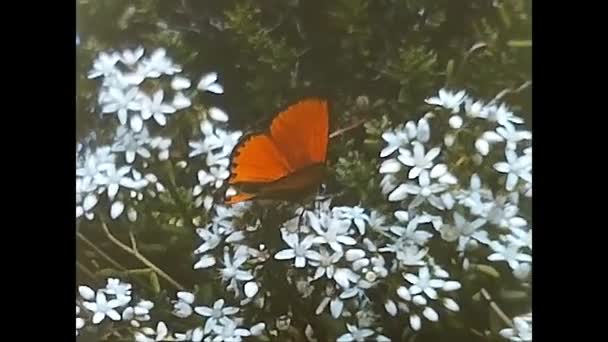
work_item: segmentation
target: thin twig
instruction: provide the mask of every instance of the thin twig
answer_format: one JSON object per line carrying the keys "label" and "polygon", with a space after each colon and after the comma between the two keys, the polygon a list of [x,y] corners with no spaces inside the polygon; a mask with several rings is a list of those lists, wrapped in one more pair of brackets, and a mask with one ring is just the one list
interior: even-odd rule
{"label": "thin twig", "polygon": [[116,268],[120,270],[120,271],[124,271],[128,270],[100,249],[83,235],[81,232],[77,232],[77,236],[99,255],[104,258]]}
{"label": "thin twig", "polygon": [[76,265],[79,270],[81,271],[88,277],[92,280],[96,280],[96,277],[93,272],[90,271],[87,267],[80,263],[81,262],[76,261]]}
{"label": "thin twig", "polygon": [[510,93],[514,94],[522,91],[531,85],[532,83],[531,81],[527,81],[514,90],[510,88],[507,88],[502,91],[493,98],[488,104],[493,104],[497,102],[501,99],[506,95]]}
{"label": "thin twig", "polygon": [[132,248],[134,252],[139,254],[138,249],[137,251],[137,246],[134,234],[132,230],[129,230],[129,234],[131,242]]}
{"label": "thin twig", "polygon": [[329,135],[330,140],[331,139],[347,132],[358,127],[363,124],[366,120],[364,119],[362,120],[360,120],[351,125],[337,130],[333,132]]}
{"label": "thin twig", "polygon": [[135,257],[155,272],[161,277],[178,289],[178,290],[182,291],[186,288],[180,284],[171,277],[161,269],[142,255],[136,251],[126,245],[119,240],[111,234],[108,227],[105,222],[101,219],[101,225],[108,238],[115,244],[122,249]]}
{"label": "thin twig", "polygon": [[502,321],[510,327],[513,328],[513,324],[511,320],[500,308],[494,301],[491,296],[485,288],[481,288],[481,293],[482,295],[489,304],[492,309],[499,317]]}

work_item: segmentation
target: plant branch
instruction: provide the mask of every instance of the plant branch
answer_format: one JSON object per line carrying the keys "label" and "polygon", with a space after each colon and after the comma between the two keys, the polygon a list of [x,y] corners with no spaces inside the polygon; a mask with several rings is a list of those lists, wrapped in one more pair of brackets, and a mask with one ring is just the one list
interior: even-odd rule
{"label": "plant branch", "polygon": [[138,252],[123,243],[111,234],[107,225],[103,220],[100,220],[102,228],[106,234],[109,239],[117,246],[135,257],[144,264],[155,272],[161,277],[178,289],[178,290],[182,291],[186,288],[176,281],[161,269]]}
{"label": "plant branch", "polygon": [[361,125],[367,120],[363,119],[356,122],[355,123],[345,127],[337,130],[331,133],[329,136],[330,139],[334,138],[360,126]]}
{"label": "plant branch", "polygon": [[512,328],[514,327],[512,322],[510,318],[504,313],[492,298],[488,291],[484,288],[481,288],[481,293],[484,298],[489,304],[492,309],[499,317],[502,321],[510,327]]}
{"label": "plant branch", "polygon": [[134,252],[139,254],[138,249],[137,251],[137,246],[134,234],[132,230],[129,230],[129,234],[132,248]]}
{"label": "plant branch", "polygon": [[126,271],[127,269],[104,252],[100,249],[83,235],[81,232],[77,232],[77,236],[99,255],[107,260],[108,262],[121,271]]}

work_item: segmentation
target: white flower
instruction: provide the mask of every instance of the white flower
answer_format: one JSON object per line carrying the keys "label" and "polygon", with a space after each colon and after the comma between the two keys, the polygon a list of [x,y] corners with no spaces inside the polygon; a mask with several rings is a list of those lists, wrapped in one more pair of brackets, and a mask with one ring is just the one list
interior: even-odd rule
{"label": "white flower", "polygon": [[223,94],[223,88],[220,84],[216,83],[218,76],[216,72],[211,72],[204,75],[199,82],[197,86],[198,90],[211,92],[217,94]]}
{"label": "white flower", "polygon": [[511,234],[506,237],[509,242],[516,244],[522,247],[526,247],[532,250],[532,229],[523,229],[519,227],[510,227]]}
{"label": "white flower", "polygon": [[129,303],[131,299],[131,284],[122,282],[118,279],[114,278],[107,278],[107,284],[105,288],[101,290],[107,294],[114,295],[121,302],[121,306]]}
{"label": "white flower", "polygon": [[158,137],[153,138],[149,141],[149,145],[153,148],[159,151],[158,155],[157,156],[159,160],[167,160],[169,157],[169,149],[172,143],[172,142],[171,138],[165,138],[160,136],[156,136]]}
{"label": "white flower", "polygon": [[[135,332],[134,336],[136,342],[146,342],[165,341],[165,339],[168,335],[168,330],[166,325],[163,321],[159,321],[157,324],[156,330],[147,327],[142,329],[142,332]],[[155,336],[155,338],[151,338],[147,336]]]}
{"label": "white flower", "polygon": [[458,112],[460,109],[460,105],[464,102],[466,94],[464,90],[462,90],[456,93],[452,93],[452,92],[443,88],[439,90],[439,97],[432,97],[425,100],[426,103],[429,104],[443,107],[450,110],[454,113]]}
{"label": "white flower", "polygon": [[88,310],[95,313],[93,314],[92,321],[93,324],[98,324],[105,319],[106,316],[115,321],[121,320],[120,314],[114,309],[121,306],[121,301],[117,299],[113,299],[108,302],[104,293],[98,290],[96,297],[96,302],[83,302],[83,306]]}
{"label": "white flower", "polygon": [[154,51],[150,57],[143,60],[142,64],[145,68],[147,77],[156,78],[160,77],[162,74],[171,75],[182,71],[180,65],[174,65],[172,61],[166,55],[166,49],[160,48]]}
{"label": "white flower", "polygon": [[418,120],[417,125],[412,121],[408,121],[405,127],[408,137],[412,140],[414,139],[421,143],[425,143],[429,141],[430,137],[430,127],[426,116]]}
{"label": "white flower", "polygon": [[352,207],[343,206],[341,207],[334,207],[333,209],[335,213],[339,219],[343,219],[352,220],[357,228],[360,234],[363,235],[365,234],[365,228],[366,222],[369,222],[370,218],[366,213],[365,215],[365,209],[358,206]]}
{"label": "white flower", "polygon": [[325,275],[328,279],[332,279],[335,271],[335,264],[341,259],[343,254],[339,252],[335,252],[331,255],[325,248],[321,248],[319,255],[319,262],[311,262],[311,264],[317,268],[313,277],[313,280],[316,280],[320,278]]}
{"label": "white flower", "polygon": [[503,329],[499,332],[501,336],[512,341],[517,342],[532,342],[532,320],[531,315],[525,315],[527,316],[515,317],[513,321],[514,328],[507,328]]}
{"label": "white flower", "polygon": [[143,47],[139,47],[134,50],[126,49],[122,52],[122,53],[120,57],[121,62],[128,66],[135,65],[144,54],[144,49]]}
{"label": "white flower", "polygon": [[425,246],[427,241],[434,235],[430,233],[423,230],[417,230],[420,223],[420,218],[416,217],[408,223],[407,227],[397,226],[391,226],[390,231],[405,240],[408,240],[420,246]]}
{"label": "white flower", "polygon": [[237,281],[251,281],[254,277],[250,270],[243,270],[239,268],[246,262],[249,255],[246,246],[241,246],[234,252],[234,258],[231,258],[227,248],[224,253],[224,268],[220,268],[220,272],[223,282],[227,282],[230,284],[226,287],[230,290],[238,291],[237,285]]}
{"label": "white flower", "polygon": [[177,293],[178,300],[173,302],[174,304],[172,313],[176,316],[180,318],[187,318],[192,314],[193,310],[191,306],[194,302],[195,297],[191,292],[181,291]]}
{"label": "white flower", "polygon": [[380,153],[380,157],[384,158],[390,155],[396,151],[400,148],[404,148],[408,146],[409,140],[408,136],[406,132],[401,130],[396,130],[393,132],[386,132],[382,134],[382,139],[386,141],[387,146],[382,149]]}
{"label": "white flower", "polygon": [[150,140],[148,131],[144,126],[140,133],[135,133],[124,126],[118,126],[115,137],[115,142],[112,147],[112,152],[124,152],[127,163],[132,164],[134,161],[137,154],[144,158],[150,158],[151,154],[146,147]]}
{"label": "white flower", "polygon": [[505,122],[502,127],[497,127],[496,131],[500,136],[502,141],[506,141],[506,148],[511,150],[515,150],[517,148],[517,144],[521,141],[526,140],[532,140],[532,133],[526,130],[522,130],[518,131],[513,124],[509,122]]}
{"label": "white flower", "polygon": [[[327,244],[335,251],[341,253],[343,250],[341,244],[348,245],[355,245],[357,241],[348,235],[348,230],[350,226],[350,221],[342,220],[332,217],[322,216],[320,221],[313,213],[309,212],[308,215],[310,225],[318,235],[312,239],[312,243],[323,244]],[[322,227],[322,224],[326,229],[325,231]]]}
{"label": "white flower", "polygon": [[492,193],[488,189],[482,188],[481,178],[476,173],[471,176],[469,190],[464,191],[461,195],[457,195],[459,202],[470,210],[472,214],[478,216],[482,216],[484,211],[486,210],[486,204],[482,200],[483,198],[487,199],[492,197]]}
{"label": "white flower", "polygon": [[131,171],[131,167],[127,166],[124,166],[116,170],[114,164],[106,169],[106,175],[101,174],[97,174],[95,178],[95,182],[100,185],[104,185],[107,186],[107,190],[108,198],[113,201],[121,186],[132,189],[140,189],[146,186],[148,182],[146,179],[136,181],[126,175]]}
{"label": "white flower", "polygon": [[151,319],[150,314],[150,310],[154,307],[154,303],[150,301],[146,300],[140,300],[135,307],[126,307],[122,314],[122,319],[126,321],[131,320],[131,325],[135,327],[139,327],[138,321],[148,321]]}
{"label": "white flower", "polygon": [[228,306],[224,307],[225,299],[219,299],[214,303],[212,308],[204,306],[199,306],[194,309],[196,313],[203,316],[208,317],[205,324],[204,329],[204,333],[207,334],[213,330],[217,324],[219,320],[223,317],[230,316],[234,315],[239,312],[239,308]]}
{"label": "white flower", "polygon": [[389,228],[385,225],[386,221],[386,217],[379,212],[375,210],[372,210],[370,214],[369,221],[369,226],[372,230],[379,231],[385,231]]}
{"label": "white flower", "polygon": [[514,150],[506,150],[505,153],[507,162],[499,162],[493,165],[498,172],[507,174],[506,187],[506,191],[512,191],[515,187],[519,178],[520,178],[529,183],[532,182],[532,176],[531,172],[532,168],[532,159],[530,155],[526,154],[519,157],[516,154]]}
{"label": "white flower", "polygon": [[510,230],[514,228],[520,228],[526,226],[527,222],[522,218],[517,216],[519,210],[516,204],[510,203],[506,203],[507,198],[503,196],[498,196],[495,200],[486,204],[484,212],[485,216],[488,220],[490,222],[505,230]]}
{"label": "white flower", "polygon": [[[118,118],[121,125],[127,125],[128,111],[142,111],[142,106],[139,95],[139,89],[135,87],[124,91],[120,89],[112,87],[113,88],[109,88],[107,97],[102,109],[102,114],[117,113]],[[137,114],[133,114],[130,123],[131,128],[137,132],[144,128],[141,124],[141,117]]]}
{"label": "white flower", "polygon": [[228,132],[218,128],[215,131],[216,136],[219,141],[219,144],[222,148],[221,152],[217,155],[224,157],[228,157],[231,153],[234,147],[238,142],[243,133],[239,131]]}
{"label": "white flower", "polygon": [[419,269],[417,276],[410,273],[404,274],[405,279],[412,284],[408,291],[410,295],[414,296],[423,293],[427,295],[429,299],[438,299],[438,295],[435,289],[440,289],[445,285],[445,281],[441,279],[431,279],[431,275],[429,270],[426,266]]}
{"label": "white flower", "polygon": [[242,328],[238,328],[237,322],[225,317],[221,317],[223,318],[219,319],[220,323],[214,326],[213,331],[216,335],[212,341],[215,342],[225,341],[228,342],[234,342],[241,341],[243,337],[251,336],[251,332],[247,329]]}
{"label": "white flower", "polygon": [[300,242],[297,234],[284,234],[282,238],[291,248],[282,250],[275,254],[274,258],[278,260],[282,260],[295,259],[295,268],[302,268],[306,266],[306,260],[319,261],[320,257],[319,253],[313,250],[308,250],[312,247],[314,236],[310,235],[307,236]]}
{"label": "white flower", "polygon": [[334,274],[333,279],[344,289],[349,289],[352,283],[356,283],[360,280],[360,276],[352,270],[348,268],[337,268]]}
{"label": "white flower", "polygon": [[144,120],[147,120],[152,117],[159,125],[164,126],[166,125],[166,119],[165,114],[170,114],[175,113],[176,109],[171,105],[167,103],[163,103],[164,93],[162,89],[159,89],[153,94],[152,99],[146,96],[142,98],[141,109],[141,115]]}
{"label": "white flower", "polygon": [[204,170],[199,170],[198,174],[198,178],[200,185],[204,186],[210,183],[217,189],[221,187],[226,179],[228,179],[231,173],[226,169],[222,167],[216,167],[214,166],[209,168],[209,173]]}
{"label": "white flower", "polygon": [[337,338],[337,342],[350,342],[354,341],[359,342],[363,342],[368,341],[368,337],[374,336],[374,331],[370,329],[365,328],[360,330],[357,326],[346,323],[347,328],[349,332],[342,335]]}
{"label": "white flower", "polygon": [[507,107],[504,103],[499,106],[501,107],[492,106],[486,107],[487,111],[487,120],[492,122],[496,122],[500,125],[504,126],[508,124],[509,122],[518,124],[522,124],[524,122],[521,118],[514,115]]}
{"label": "white flower", "polygon": [[408,174],[408,179],[415,179],[423,170],[430,169],[434,166],[433,161],[439,154],[441,150],[438,146],[430,150],[425,154],[424,146],[418,142],[413,142],[413,153],[406,149],[400,149],[400,154],[397,159],[402,163],[407,166],[412,167]]}
{"label": "white flower", "polygon": [[91,79],[96,78],[100,76],[108,77],[113,75],[117,70],[115,66],[120,58],[118,53],[114,52],[110,54],[105,52],[100,52],[98,58],[94,61],[93,66],[93,70],[89,71],[88,78]]}
{"label": "white flower", "polygon": [[474,118],[487,118],[488,114],[483,102],[479,101],[475,101],[472,99],[468,98],[464,100],[465,104],[465,111],[467,115],[468,116]]}
{"label": "white flower", "polygon": [[379,252],[390,252],[394,253],[397,259],[402,264],[406,266],[421,266],[425,264],[423,258],[428,254],[428,249],[424,248],[424,249],[416,245],[410,243],[406,240],[402,239],[399,239],[392,244],[388,244],[387,246],[379,248]]}
{"label": "white flower", "polygon": [[505,246],[500,243],[496,241],[491,241],[490,246],[495,253],[488,256],[488,260],[493,261],[506,261],[512,269],[516,269],[519,265],[520,262],[532,262],[532,258],[530,255],[519,252],[521,246],[517,244],[509,243]]}
{"label": "white flower", "polygon": [[417,195],[409,205],[409,208],[414,208],[426,201],[433,206],[441,210],[445,209],[445,207],[442,200],[436,195],[446,190],[447,188],[446,184],[435,183],[431,184],[429,173],[425,170],[420,175],[418,180],[420,185],[417,185],[410,183],[402,184],[389,195],[389,201],[399,201],[405,198],[407,194]]}
{"label": "white flower", "polygon": [[442,236],[446,241],[453,241],[458,240],[458,244],[457,251],[463,252],[472,239],[480,242],[484,244],[489,244],[490,242],[488,236],[487,231],[483,230],[479,230],[487,221],[481,217],[471,222],[467,221],[460,213],[454,211],[453,215],[454,221],[454,225],[444,225],[441,230]]}

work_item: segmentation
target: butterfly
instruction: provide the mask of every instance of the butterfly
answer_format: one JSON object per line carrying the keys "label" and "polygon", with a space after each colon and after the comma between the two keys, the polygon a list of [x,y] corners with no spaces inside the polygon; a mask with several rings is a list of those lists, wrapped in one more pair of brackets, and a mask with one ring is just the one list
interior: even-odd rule
{"label": "butterfly", "polygon": [[227,199],[226,203],[231,204],[255,199],[297,201],[316,191],[327,174],[326,169],[327,148],[329,136],[329,120],[328,105],[325,100],[311,98],[302,100],[290,106],[275,116],[271,123],[269,130],[263,133],[249,136],[241,140],[234,149],[231,158],[231,175],[227,183],[241,189],[239,193]]}

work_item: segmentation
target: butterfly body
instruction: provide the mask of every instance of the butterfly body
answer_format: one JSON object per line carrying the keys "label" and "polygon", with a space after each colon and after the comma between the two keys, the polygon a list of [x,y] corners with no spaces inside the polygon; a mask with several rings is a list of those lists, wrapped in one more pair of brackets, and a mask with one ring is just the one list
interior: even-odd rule
{"label": "butterfly body", "polygon": [[328,136],[328,110],[326,101],[314,99],[309,99],[298,102],[276,116],[271,125],[269,132],[254,135],[242,140],[235,148],[232,159],[232,168],[229,183],[240,188],[241,193],[230,198],[227,202],[234,203],[254,199],[267,199],[295,201],[307,196],[316,191],[326,175],[325,164],[326,160]]}

